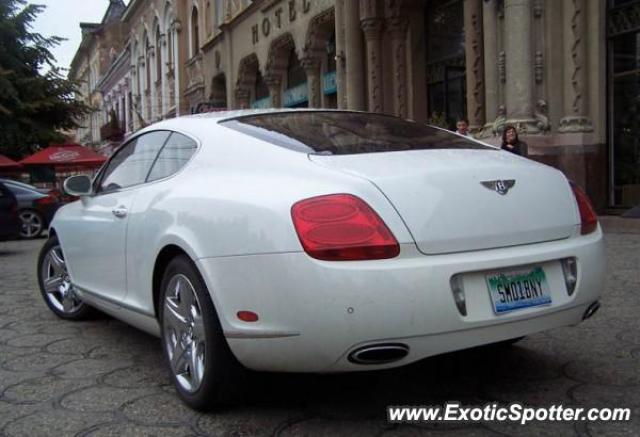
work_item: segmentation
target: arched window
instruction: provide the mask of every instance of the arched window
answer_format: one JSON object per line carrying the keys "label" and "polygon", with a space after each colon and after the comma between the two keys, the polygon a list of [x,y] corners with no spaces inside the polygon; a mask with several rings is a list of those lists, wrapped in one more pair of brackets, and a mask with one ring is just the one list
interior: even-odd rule
{"label": "arched window", "polygon": [[174,34],[172,30],[168,28],[167,33],[167,62],[171,67],[169,68],[173,69],[174,60],[173,53],[174,48],[173,47],[174,42],[173,37],[174,39]]}
{"label": "arched window", "polygon": [[199,40],[198,12],[196,7],[193,7],[191,17],[191,33],[192,51],[191,56],[194,56],[198,53],[200,45]]}
{"label": "arched window", "polygon": [[146,91],[150,90],[151,86],[151,69],[152,67],[150,61],[151,61],[150,50],[150,43],[147,35],[145,33],[145,48],[144,52],[145,60],[145,71],[146,75],[145,88]]}
{"label": "arched window", "polygon": [[289,55],[287,74],[287,88],[292,88],[296,86],[306,82],[306,74],[303,68],[298,59],[295,49],[291,48]]}
{"label": "arched window", "polygon": [[156,80],[162,80],[162,55],[161,38],[160,27],[158,24],[156,27],[155,53],[156,55]]}
{"label": "arched window", "polygon": [[133,56],[133,62],[135,74],[135,91],[136,95],[140,95],[142,93],[141,82],[142,81],[141,74],[141,67],[139,61],[140,51],[139,44],[136,40],[134,47]]}
{"label": "arched window", "polygon": [[214,27],[215,27],[214,31],[218,33],[220,25],[222,22],[222,6],[221,4],[222,0],[214,0]]}
{"label": "arched window", "polygon": [[205,13],[205,21],[206,33],[207,35],[211,35],[213,29],[212,22],[211,2],[209,0],[206,2]]}

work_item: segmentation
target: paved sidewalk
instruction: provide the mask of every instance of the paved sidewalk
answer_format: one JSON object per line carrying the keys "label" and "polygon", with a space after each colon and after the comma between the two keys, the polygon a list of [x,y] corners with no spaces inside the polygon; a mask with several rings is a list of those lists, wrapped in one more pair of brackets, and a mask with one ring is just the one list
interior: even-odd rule
{"label": "paved sidewalk", "polygon": [[[446,436],[533,435],[640,435],[640,234],[629,231],[629,225],[605,219],[605,228],[615,232],[606,235],[609,262],[608,277],[599,314],[577,327],[559,329],[528,338],[512,348],[485,348],[444,355],[393,371],[332,376],[296,375],[259,375],[254,382],[255,397],[248,405],[207,414],[196,413],[183,406],[174,393],[163,364],[159,341],[108,317],[81,323],[60,321],[47,310],[37,291],[35,273],[36,254],[45,240],[0,242],[0,436],[127,435],[226,435],[239,436],[260,435],[307,436],[364,435],[403,436],[426,435]],[[507,404],[516,401],[538,406],[631,407],[633,422],[623,423],[536,423],[526,427],[502,423],[465,424],[391,425],[386,422],[386,406],[402,404],[423,405],[440,404],[453,399],[473,406],[495,401]]]}

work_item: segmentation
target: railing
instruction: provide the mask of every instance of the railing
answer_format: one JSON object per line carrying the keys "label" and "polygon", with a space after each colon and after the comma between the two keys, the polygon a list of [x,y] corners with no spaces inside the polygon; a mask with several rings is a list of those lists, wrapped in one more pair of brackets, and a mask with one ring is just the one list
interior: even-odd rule
{"label": "railing", "polygon": [[198,86],[204,85],[203,68],[202,54],[197,54],[190,59],[185,63],[187,79],[187,89]]}

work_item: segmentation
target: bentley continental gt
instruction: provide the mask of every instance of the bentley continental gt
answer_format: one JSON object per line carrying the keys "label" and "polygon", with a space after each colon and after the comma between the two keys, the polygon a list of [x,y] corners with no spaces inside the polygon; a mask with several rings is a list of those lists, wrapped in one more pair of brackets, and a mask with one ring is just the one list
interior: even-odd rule
{"label": "bentley continental gt", "polygon": [[74,176],[65,181],[65,191],[80,198],[58,210],[38,261],[39,286],[46,304],[61,319],[84,319],[96,308],[158,337],[179,396],[191,407],[201,409],[231,400],[241,388],[246,369],[285,372],[340,372],[381,369],[404,365],[433,355],[483,345],[510,341],[545,330],[579,323],[596,312],[604,274],[603,237],[593,208],[584,192],[556,169],[442,129],[382,114],[324,110],[262,110],[212,113],[166,120],[142,129],[120,147],[93,178]]}

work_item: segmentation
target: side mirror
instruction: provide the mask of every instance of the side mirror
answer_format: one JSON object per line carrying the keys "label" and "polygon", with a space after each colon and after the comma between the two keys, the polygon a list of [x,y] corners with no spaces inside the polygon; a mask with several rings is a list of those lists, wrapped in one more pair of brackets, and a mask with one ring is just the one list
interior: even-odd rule
{"label": "side mirror", "polygon": [[65,192],[70,195],[78,197],[90,195],[92,191],[92,183],[91,178],[85,175],[77,175],[67,178],[64,182],[63,187]]}

